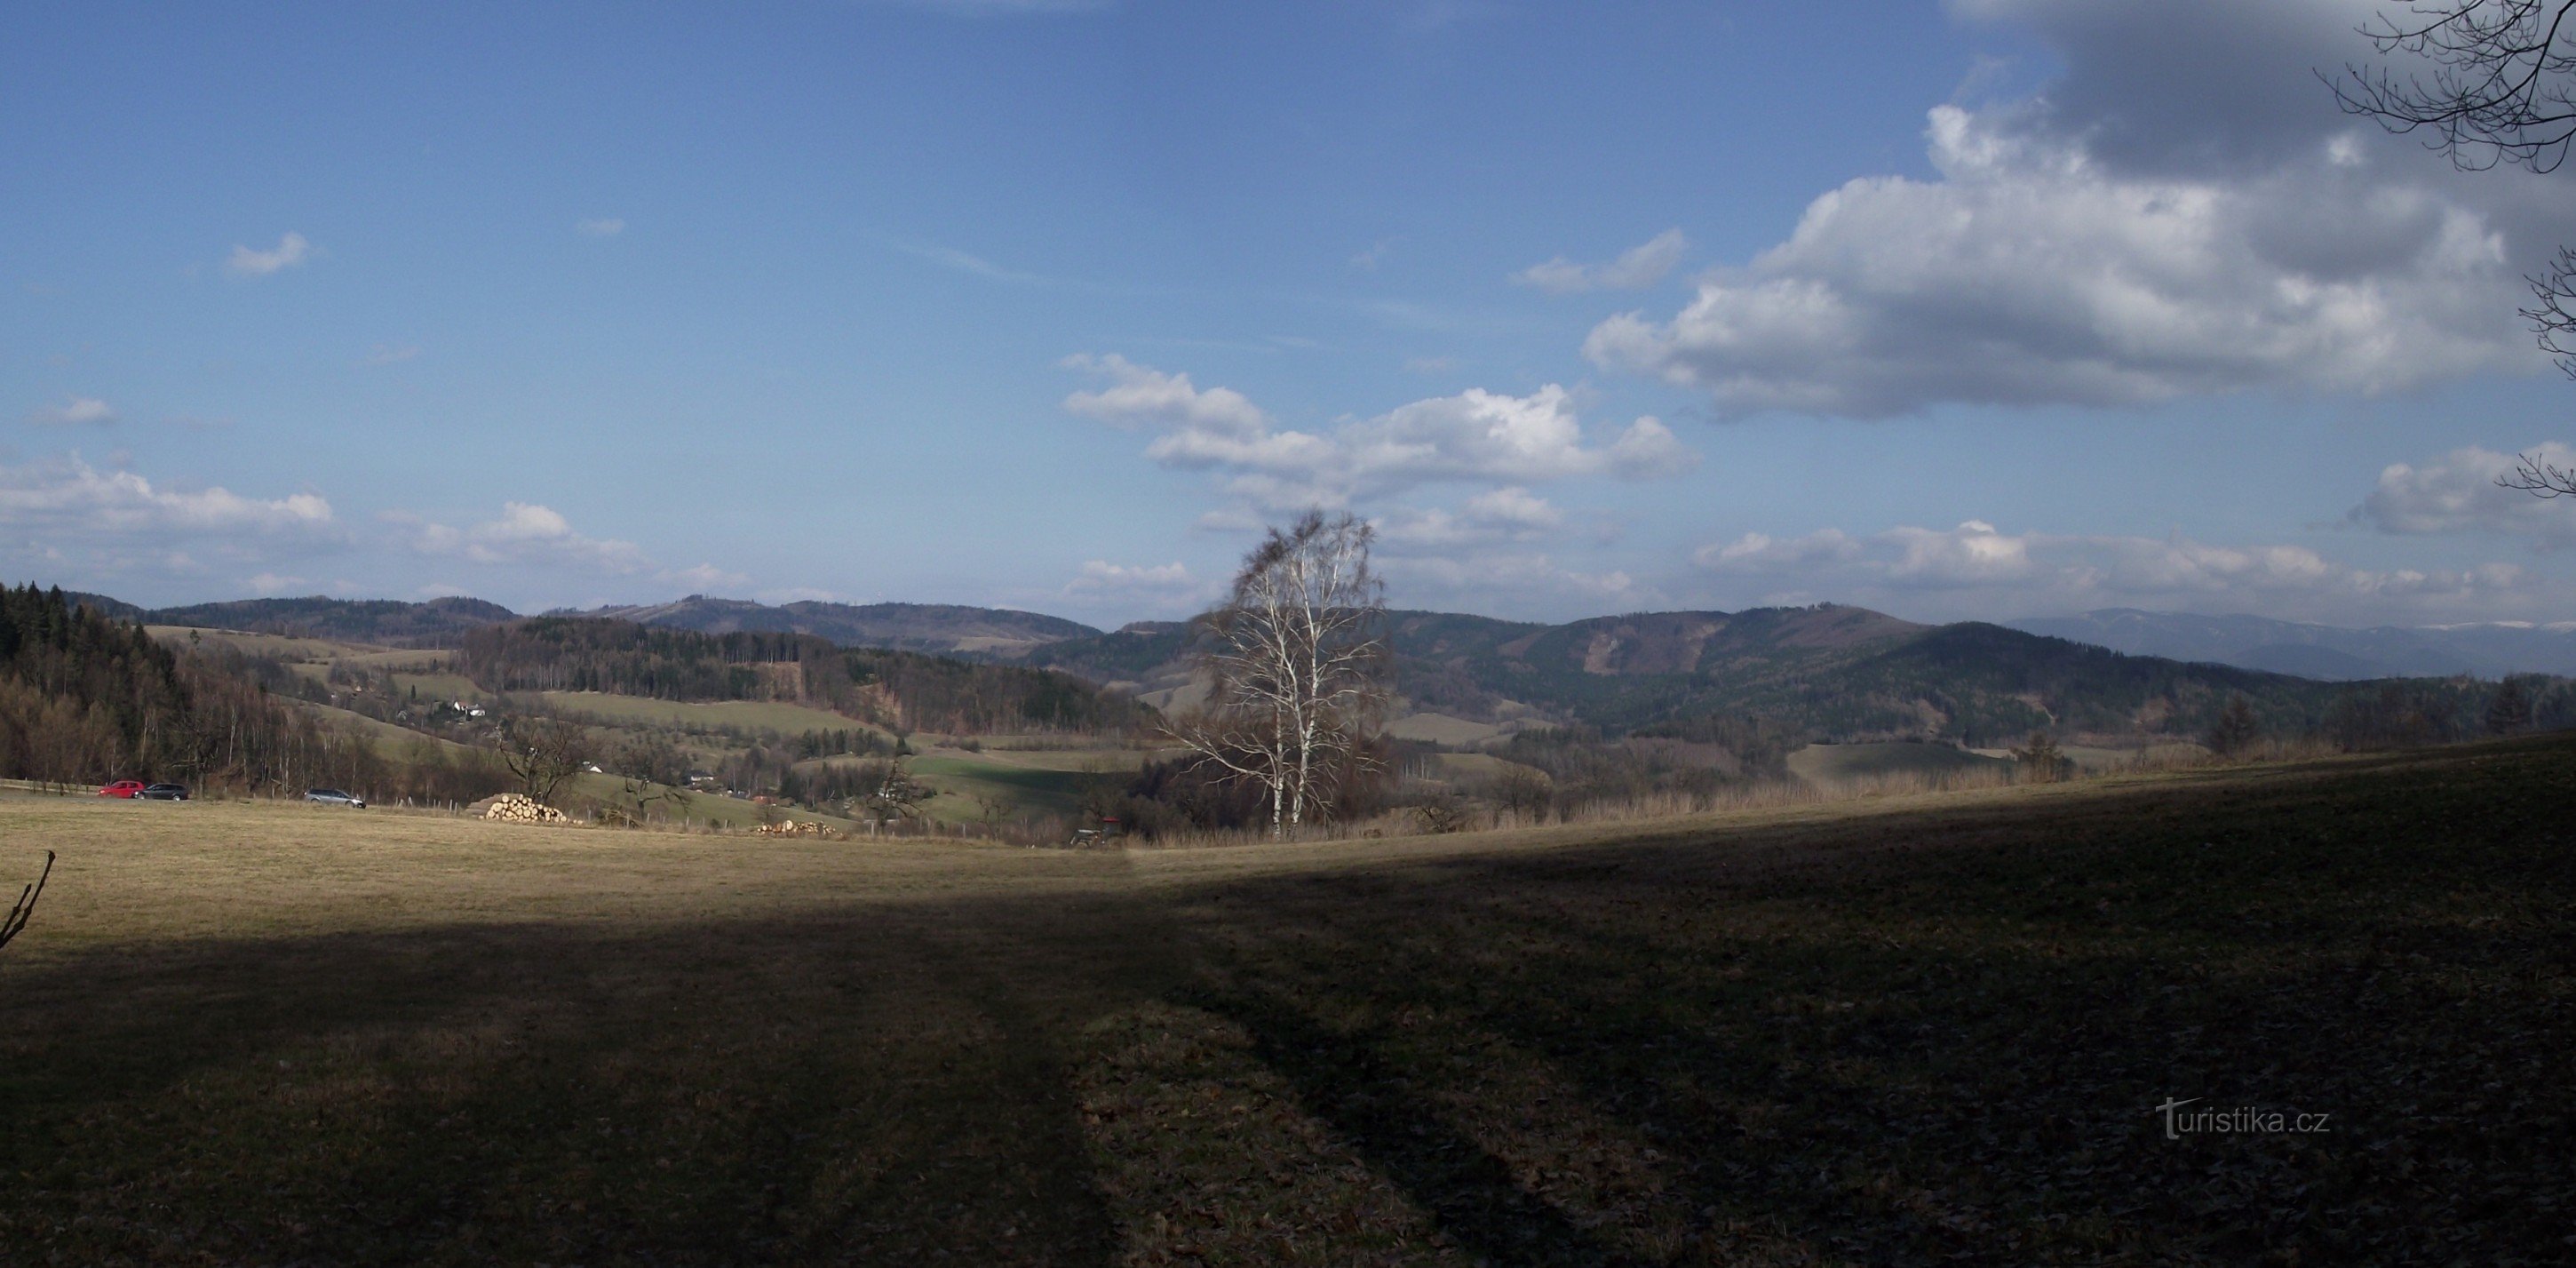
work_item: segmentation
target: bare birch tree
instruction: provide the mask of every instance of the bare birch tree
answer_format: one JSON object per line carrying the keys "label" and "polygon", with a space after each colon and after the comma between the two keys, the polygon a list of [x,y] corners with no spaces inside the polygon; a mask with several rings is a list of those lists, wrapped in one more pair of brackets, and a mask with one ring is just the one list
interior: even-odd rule
{"label": "bare birch tree", "polygon": [[1330,517],[1313,510],[1285,529],[1273,528],[1242,565],[1226,603],[1201,618],[1210,639],[1201,667],[1212,683],[1203,706],[1169,720],[1169,735],[1199,758],[1260,786],[1269,802],[1272,836],[1284,837],[1330,803],[1348,776],[1373,764],[1365,745],[1388,696],[1383,587],[1369,564],[1374,528],[1346,513]]}

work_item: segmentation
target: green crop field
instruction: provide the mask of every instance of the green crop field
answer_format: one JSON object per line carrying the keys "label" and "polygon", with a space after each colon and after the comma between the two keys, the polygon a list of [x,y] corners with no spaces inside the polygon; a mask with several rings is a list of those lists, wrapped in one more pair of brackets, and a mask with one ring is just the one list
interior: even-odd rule
{"label": "green crop field", "polygon": [[11,1264],[1235,1264],[2528,1263],[2565,1261],[2576,1141],[2576,844],[2554,814],[2576,790],[2576,742],[2556,737],[2383,757],[1851,801],[1605,827],[1191,850],[1078,852],[521,827],[397,813],[0,795],[0,879],[31,878],[43,848],[63,858],[26,934],[0,955],[0,1246]]}

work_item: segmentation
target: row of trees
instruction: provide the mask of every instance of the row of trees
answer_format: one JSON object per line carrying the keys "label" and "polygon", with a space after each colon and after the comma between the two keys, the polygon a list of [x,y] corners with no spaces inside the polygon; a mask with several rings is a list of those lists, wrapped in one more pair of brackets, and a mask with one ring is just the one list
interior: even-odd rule
{"label": "row of trees", "polygon": [[897,731],[980,733],[1013,730],[1117,732],[1131,728],[1141,717],[1137,708],[1067,674],[1028,667],[983,664],[914,652],[840,647],[812,635],[755,631],[709,634],[602,618],[543,617],[474,629],[459,640],[459,669],[480,687],[493,692],[591,691],[683,701],[772,700],[810,704]]}

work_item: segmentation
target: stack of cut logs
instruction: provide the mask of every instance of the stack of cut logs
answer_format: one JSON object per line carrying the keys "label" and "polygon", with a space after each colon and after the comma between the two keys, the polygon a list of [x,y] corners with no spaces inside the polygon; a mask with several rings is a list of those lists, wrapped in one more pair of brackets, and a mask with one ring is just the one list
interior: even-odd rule
{"label": "stack of cut logs", "polygon": [[753,830],[757,835],[827,837],[833,835],[823,823],[783,820],[778,822],[759,825]]}
{"label": "stack of cut logs", "polygon": [[504,794],[491,801],[483,816],[488,820],[526,823],[559,824],[568,822],[567,816],[562,812],[521,794]]}

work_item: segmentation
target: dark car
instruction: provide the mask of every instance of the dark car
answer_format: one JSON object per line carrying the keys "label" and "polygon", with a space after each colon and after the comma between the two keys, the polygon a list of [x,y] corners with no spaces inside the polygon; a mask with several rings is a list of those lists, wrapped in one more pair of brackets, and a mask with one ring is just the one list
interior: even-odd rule
{"label": "dark car", "polygon": [[144,791],[145,785],[139,780],[120,780],[108,784],[100,788],[98,796],[131,799],[137,797]]}
{"label": "dark car", "polygon": [[156,783],[143,788],[138,796],[144,799],[175,801],[184,801],[190,798],[189,790],[183,785],[168,783]]}
{"label": "dark car", "polygon": [[308,802],[357,808],[364,808],[366,804],[363,799],[340,790],[327,788],[314,788],[307,791],[303,798]]}

